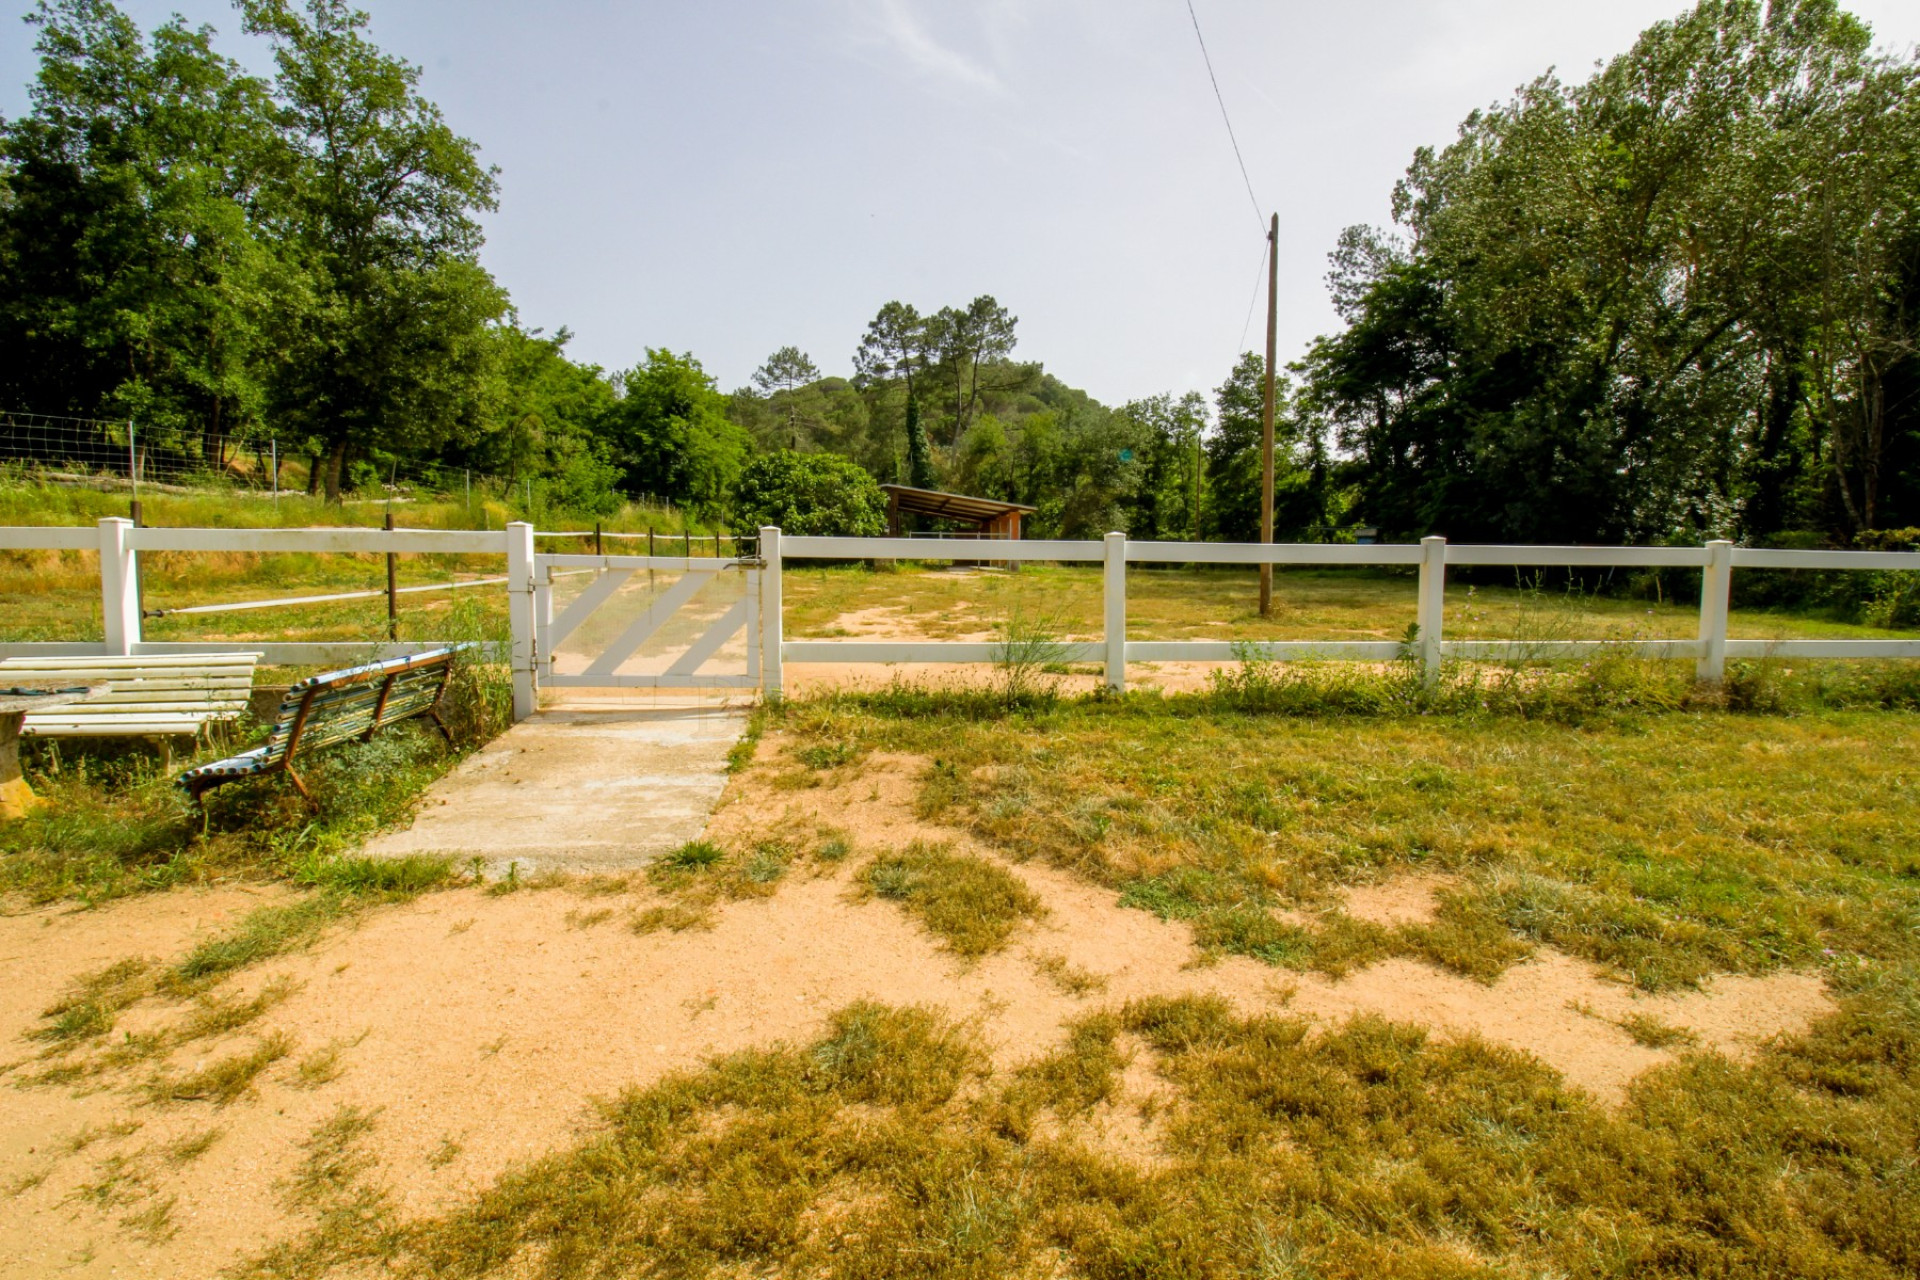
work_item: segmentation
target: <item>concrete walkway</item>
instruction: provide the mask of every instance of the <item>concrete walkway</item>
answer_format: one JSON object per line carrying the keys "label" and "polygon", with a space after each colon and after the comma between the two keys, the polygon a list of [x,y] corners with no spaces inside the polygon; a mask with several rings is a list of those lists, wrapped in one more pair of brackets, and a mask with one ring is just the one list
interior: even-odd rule
{"label": "concrete walkway", "polygon": [[512,727],[430,788],[412,827],[375,837],[364,850],[375,857],[423,853],[485,858],[490,875],[501,875],[514,862],[523,876],[541,870],[608,871],[636,867],[699,836],[726,783],[726,756],[745,728],[746,710],[726,707],[684,706],[617,710],[547,709]]}

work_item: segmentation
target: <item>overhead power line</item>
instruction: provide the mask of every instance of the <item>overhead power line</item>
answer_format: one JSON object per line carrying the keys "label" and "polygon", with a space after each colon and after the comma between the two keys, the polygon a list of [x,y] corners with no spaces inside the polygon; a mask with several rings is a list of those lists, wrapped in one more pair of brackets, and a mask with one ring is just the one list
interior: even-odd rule
{"label": "overhead power line", "polygon": [[1250,326],[1251,318],[1259,297],[1261,278],[1264,274],[1267,255],[1270,249],[1268,238],[1262,237],[1262,248],[1256,271],[1256,277],[1239,341],[1235,351],[1236,361],[1240,354],[1246,351],[1246,337]]}
{"label": "overhead power line", "polygon": [[1266,220],[1256,196],[1211,61],[1192,0],[1186,0],[1186,4],[1220,112],[1255,215],[1264,233],[1266,229]]}

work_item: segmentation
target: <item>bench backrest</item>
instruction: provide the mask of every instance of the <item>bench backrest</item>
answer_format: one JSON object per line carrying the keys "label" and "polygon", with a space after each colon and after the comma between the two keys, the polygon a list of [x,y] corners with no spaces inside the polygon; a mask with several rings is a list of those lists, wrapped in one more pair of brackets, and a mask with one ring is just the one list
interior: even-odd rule
{"label": "bench backrest", "polygon": [[258,653],[133,656],[29,657],[0,660],[0,680],[108,685],[107,692],[85,702],[68,704],[27,714],[22,729],[24,734],[81,736],[196,734],[207,722],[237,719],[247,708]]}
{"label": "bench backrest", "polygon": [[452,673],[452,663],[462,644],[413,655],[315,675],[292,685],[282,699],[264,749],[263,762],[270,763],[285,759],[289,748],[304,751],[367,735],[374,730],[433,708]]}

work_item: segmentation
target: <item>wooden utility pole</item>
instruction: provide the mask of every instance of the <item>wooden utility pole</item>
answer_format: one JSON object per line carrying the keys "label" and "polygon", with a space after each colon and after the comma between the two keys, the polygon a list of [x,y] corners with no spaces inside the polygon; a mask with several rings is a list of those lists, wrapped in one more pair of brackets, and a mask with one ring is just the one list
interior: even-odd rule
{"label": "wooden utility pole", "polygon": [[[1277,337],[1277,252],[1278,220],[1276,212],[1271,219],[1268,244],[1269,291],[1263,388],[1262,425],[1262,459],[1261,542],[1268,545],[1273,542],[1274,516],[1275,370]],[[1260,613],[1263,618],[1271,616],[1273,568],[1270,562],[1260,564]]]}

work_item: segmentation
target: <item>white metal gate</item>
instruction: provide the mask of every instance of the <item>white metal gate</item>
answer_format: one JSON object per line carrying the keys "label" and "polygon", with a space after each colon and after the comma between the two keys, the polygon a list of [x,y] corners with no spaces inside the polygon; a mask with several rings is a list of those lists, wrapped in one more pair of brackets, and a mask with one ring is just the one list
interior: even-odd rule
{"label": "white metal gate", "polygon": [[[534,556],[535,662],[540,684],[563,688],[753,688],[760,684],[760,568],[757,560],[693,557],[555,554]],[[564,592],[569,578],[589,580],[555,615],[556,579]],[[744,631],[744,644],[729,644]],[[704,670],[710,664],[732,668]]]}

